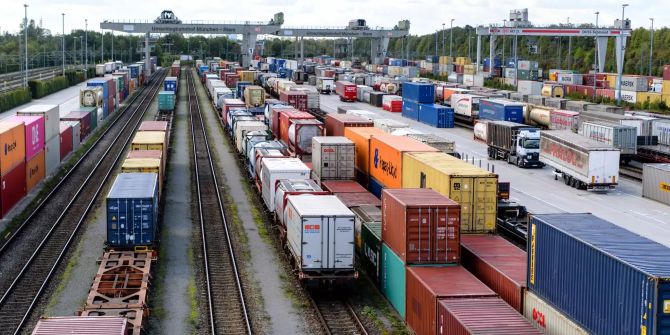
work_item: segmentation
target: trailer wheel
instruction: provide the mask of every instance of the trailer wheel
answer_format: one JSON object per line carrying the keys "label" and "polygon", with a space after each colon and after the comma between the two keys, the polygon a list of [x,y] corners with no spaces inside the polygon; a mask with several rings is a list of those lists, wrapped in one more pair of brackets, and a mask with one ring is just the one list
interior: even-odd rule
{"label": "trailer wheel", "polygon": [[578,188],[579,182],[577,179],[572,179],[571,182],[571,186],[574,188]]}
{"label": "trailer wheel", "polygon": [[572,177],[568,176],[569,177],[564,177],[565,186],[566,185],[568,185],[569,186],[572,180]]}

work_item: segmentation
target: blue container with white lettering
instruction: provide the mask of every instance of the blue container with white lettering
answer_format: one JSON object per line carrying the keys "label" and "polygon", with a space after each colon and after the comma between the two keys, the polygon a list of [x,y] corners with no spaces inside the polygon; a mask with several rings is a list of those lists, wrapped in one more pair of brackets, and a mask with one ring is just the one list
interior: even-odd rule
{"label": "blue container with white lettering", "polygon": [[442,105],[436,104],[418,104],[418,121],[432,126],[438,128],[454,128],[454,109]]}
{"label": "blue container with white lettering", "polygon": [[158,206],[158,173],[119,173],[106,198],[107,234],[107,244],[114,247],[125,248],[132,248],[136,246],[144,246],[153,245],[157,238]]}

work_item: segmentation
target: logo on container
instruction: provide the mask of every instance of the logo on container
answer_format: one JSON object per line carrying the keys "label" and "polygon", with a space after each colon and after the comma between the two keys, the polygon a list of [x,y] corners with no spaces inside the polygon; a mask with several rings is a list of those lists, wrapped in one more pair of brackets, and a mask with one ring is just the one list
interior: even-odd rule
{"label": "logo on container", "polygon": [[4,154],[7,155],[12,151],[17,148],[17,144],[15,140],[14,142],[7,144],[9,143],[5,143],[4,150]]}
{"label": "logo on container", "polygon": [[39,138],[39,130],[37,126],[33,126],[31,130],[31,144],[34,145],[38,143],[39,143],[40,139]]}
{"label": "logo on container", "polygon": [[373,167],[378,168],[379,156],[379,154],[378,149],[375,149],[374,156],[374,161],[373,159],[374,165],[375,166]]}

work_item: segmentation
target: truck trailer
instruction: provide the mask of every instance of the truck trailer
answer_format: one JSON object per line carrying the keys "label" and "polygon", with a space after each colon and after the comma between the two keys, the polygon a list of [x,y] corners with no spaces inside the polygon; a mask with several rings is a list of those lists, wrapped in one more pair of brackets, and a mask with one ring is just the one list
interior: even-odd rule
{"label": "truck trailer", "polygon": [[540,134],[540,129],[532,126],[506,121],[489,121],[487,124],[487,133],[488,157],[492,159],[506,160],[509,164],[514,164],[520,167],[542,167],[545,165],[539,160],[540,148],[539,150]]}

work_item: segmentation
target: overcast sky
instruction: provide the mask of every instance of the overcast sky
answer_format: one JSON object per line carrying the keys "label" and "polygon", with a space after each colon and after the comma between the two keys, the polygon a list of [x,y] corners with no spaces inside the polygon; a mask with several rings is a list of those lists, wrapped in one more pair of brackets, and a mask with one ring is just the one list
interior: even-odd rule
{"label": "overcast sky", "polygon": [[[350,19],[365,18],[370,26],[380,26],[391,27],[403,18],[411,20],[411,34],[424,34],[433,32],[445,22],[449,27],[449,18],[455,18],[454,26],[502,23],[511,9],[529,8],[529,19],[536,24],[547,24],[568,21],[574,23],[595,22],[595,11],[600,11],[600,24],[612,24],[614,19],[621,16],[621,1],[597,0],[593,1],[575,0],[528,0],[524,1],[502,0],[360,0],[298,0],[186,1],[146,1],[112,0],[108,1],[74,0],[64,1],[28,0],[28,17],[43,25],[54,33],[61,33],[61,13],[65,13],[65,32],[84,27],[84,18],[88,19],[90,29],[100,30],[99,23],[104,19],[126,19],[153,20],[165,9],[172,9],[181,20],[237,20],[268,21],[277,11],[285,12],[285,26],[344,26]],[[667,9],[667,0],[649,0],[645,1],[630,1],[631,5],[626,10],[626,17],[631,19],[633,27],[649,27],[651,17],[655,17],[655,27],[668,26],[670,21],[670,13]],[[3,12],[0,16],[0,29],[4,31],[17,32],[24,15],[24,9],[20,1],[6,1],[2,6]]]}

